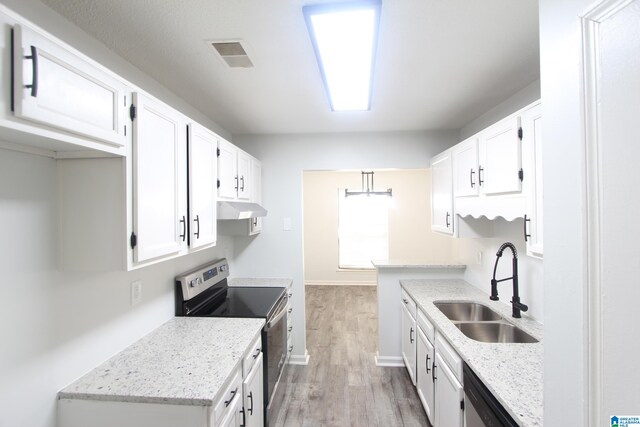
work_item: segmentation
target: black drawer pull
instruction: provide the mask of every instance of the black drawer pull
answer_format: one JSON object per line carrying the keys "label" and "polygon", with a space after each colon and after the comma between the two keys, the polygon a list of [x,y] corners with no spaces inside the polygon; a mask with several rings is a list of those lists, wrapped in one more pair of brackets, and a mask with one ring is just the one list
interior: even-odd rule
{"label": "black drawer pull", "polygon": [[236,386],[235,390],[231,391],[231,394],[230,399],[224,402],[226,408],[227,407],[228,407],[233,400],[233,399],[237,393],[238,389]]}
{"label": "black drawer pull", "polygon": [[32,84],[24,86],[27,88],[31,88],[31,97],[37,97],[38,89],[38,55],[36,46],[30,45],[31,55],[24,58],[32,60]]}

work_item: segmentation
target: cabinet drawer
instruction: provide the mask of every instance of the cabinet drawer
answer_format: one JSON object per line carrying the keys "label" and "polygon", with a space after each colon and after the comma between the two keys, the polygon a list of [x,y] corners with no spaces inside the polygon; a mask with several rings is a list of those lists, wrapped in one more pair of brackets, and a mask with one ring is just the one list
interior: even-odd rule
{"label": "cabinet drawer", "polygon": [[402,302],[403,304],[407,309],[413,318],[413,319],[417,319],[416,318],[417,307],[416,304],[411,297],[409,297],[407,293],[403,290],[402,291]]}
{"label": "cabinet drawer", "polygon": [[432,344],[435,339],[435,328],[431,322],[421,310],[418,310],[417,314],[417,322],[419,327]]}
{"label": "cabinet drawer", "polygon": [[242,379],[241,370],[239,367],[231,376],[231,381],[225,388],[218,401],[214,403],[214,409],[210,421],[210,425],[213,426],[219,425],[242,395]]}
{"label": "cabinet drawer", "polygon": [[248,351],[243,360],[243,376],[246,377],[251,370],[253,366],[256,362],[259,356],[262,351],[262,343],[261,334],[259,334],[257,338],[251,346],[250,346]]}
{"label": "cabinet drawer", "polygon": [[436,341],[435,343],[436,353],[439,353],[451,370],[456,378],[462,383],[462,379],[463,365],[462,360],[455,350],[451,346],[440,334],[441,333],[436,333]]}

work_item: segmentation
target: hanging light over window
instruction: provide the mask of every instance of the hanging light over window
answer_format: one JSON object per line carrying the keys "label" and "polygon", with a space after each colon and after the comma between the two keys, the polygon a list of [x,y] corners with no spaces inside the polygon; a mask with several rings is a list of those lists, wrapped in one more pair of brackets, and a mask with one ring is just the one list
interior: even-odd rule
{"label": "hanging light over window", "polygon": [[362,111],[371,109],[371,96],[377,39],[381,5],[381,0],[364,0],[352,2],[315,5],[303,7],[303,11],[328,97],[333,111]]}
{"label": "hanging light over window", "polygon": [[345,197],[354,196],[360,196],[364,195],[369,196],[385,196],[392,197],[392,190],[393,189],[389,188],[385,191],[374,191],[374,171],[367,171],[369,172],[361,171],[362,191],[350,191],[347,189],[345,189]]}

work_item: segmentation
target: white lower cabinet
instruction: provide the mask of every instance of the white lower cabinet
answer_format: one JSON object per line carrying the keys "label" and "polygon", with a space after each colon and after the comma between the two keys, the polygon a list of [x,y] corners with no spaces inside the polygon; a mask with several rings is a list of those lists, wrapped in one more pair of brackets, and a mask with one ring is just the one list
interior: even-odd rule
{"label": "white lower cabinet", "polygon": [[434,425],[434,392],[435,394],[433,366],[435,354],[433,345],[429,340],[420,327],[418,330],[417,353],[417,391],[430,423]]}
{"label": "white lower cabinet", "polygon": [[[435,427],[464,427],[464,411],[463,407],[464,395],[462,383],[462,359],[438,331],[422,311],[415,306],[415,302],[403,291],[402,322],[402,345],[404,362],[415,386],[419,397],[430,423]],[[416,318],[411,315],[412,303],[415,308]]]}
{"label": "white lower cabinet", "polygon": [[260,352],[251,370],[245,377],[243,384],[243,410],[244,418],[243,423],[244,427],[257,427],[262,426],[264,421],[263,386],[263,356]]}
{"label": "white lower cabinet", "polygon": [[435,401],[434,414],[435,416],[434,427],[461,427],[464,425],[463,408],[464,393],[461,381],[457,379],[452,370],[436,349],[435,358],[435,365],[433,369],[435,370]]}
{"label": "white lower cabinet", "polygon": [[411,382],[416,386],[416,339],[417,338],[416,327],[415,308],[415,303],[409,298],[403,295],[402,303],[402,358],[411,378]]}

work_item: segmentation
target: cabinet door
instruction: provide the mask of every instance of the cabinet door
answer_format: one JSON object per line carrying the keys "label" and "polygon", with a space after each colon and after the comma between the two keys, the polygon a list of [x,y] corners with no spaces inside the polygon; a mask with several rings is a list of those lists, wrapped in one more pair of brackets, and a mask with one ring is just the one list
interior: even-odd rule
{"label": "cabinet door", "polygon": [[404,305],[402,307],[402,354],[405,365],[406,366],[412,381],[415,386],[416,382],[416,326],[416,322]]}
{"label": "cabinet door", "polygon": [[527,254],[531,256],[542,257],[543,253],[543,191],[542,168],[542,122],[541,105],[537,104],[523,113],[522,118],[523,138],[522,142],[523,158],[523,189],[526,195],[526,212],[524,228],[525,239],[527,244]]}
{"label": "cabinet door", "polygon": [[243,388],[244,416],[245,418],[244,427],[259,427],[264,425],[264,410],[263,387],[263,358],[262,353],[260,353],[253,367],[243,382]]}
{"label": "cabinet door", "polygon": [[242,404],[242,400],[240,396],[236,396],[231,401],[229,410],[226,416],[216,427],[240,427],[243,425]]}
{"label": "cabinet door", "polygon": [[434,387],[432,367],[434,363],[434,347],[419,327],[418,329],[417,354],[417,392],[430,422],[434,424]]}
{"label": "cabinet door", "polygon": [[133,224],[134,232],[137,236],[137,243],[134,249],[134,262],[139,262],[180,252],[186,248],[187,222],[186,201],[186,122],[180,114],[163,103],[140,94],[134,93],[137,115],[133,123],[133,180],[134,188],[133,199],[134,219]]}
{"label": "cabinet door", "polygon": [[435,418],[434,427],[463,427],[463,412],[461,403],[464,397],[463,387],[446,364],[438,352],[435,353],[435,375],[436,379],[435,384]]}
{"label": "cabinet door", "polygon": [[456,145],[453,149],[453,177],[454,197],[467,196],[473,196],[478,195],[479,184],[478,177],[478,148],[477,139],[475,136]]}
{"label": "cabinet door", "polygon": [[521,181],[519,177],[519,172],[521,168],[521,142],[519,136],[519,117],[511,116],[491,126],[482,132],[480,136],[480,149],[479,178],[482,182],[481,189],[482,194],[493,194],[521,192]]}
{"label": "cabinet door", "polygon": [[219,139],[218,146],[219,151],[218,162],[218,180],[220,181],[220,185],[218,189],[218,197],[222,199],[235,200],[237,197],[238,184],[237,163],[237,155],[238,149],[232,144],[225,140]]}
{"label": "cabinet door", "polygon": [[431,163],[432,183],[432,199],[431,203],[432,207],[432,230],[449,234],[453,234],[453,205],[452,182],[452,171],[451,152],[448,150],[433,158]]}
{"label": "cabinet door", "polygon": [[17,117],[44,124],[76,134],[84,135],[120,148],[125,145],[124,117],[126,85],[104,72],[82,58],[27,27],[16,24],[13,29],[14,45],[14,71],[13,75],[14,99],[14,113]]}
{"label": "cabinet door", "polygon": [[189,156],[189,214],[190,248],[198,248],[216,243],[217,229],[216,183],[217,179],[217,149],[218,143],[216,135],[196,123],[190,123],[189,128],[188,152]]}
{"label": "cabinet door", "polygon": [[252,185],[251,176],[251,157],[246,153],[238,149],[237,162],[237,173],[238,187],[237,196],[239,200],[248,201],[252,199],[251,190]]}
{"label": "cabinet door", "polygon": [[[251,160],[251,177],[252,187],[251,185],[252,201],[255,203],[262,204],[261,179],[261,162],[253,157]],[[249,235],[254,235],[260,233],[262,230],[262,217],[250,219],[250,226]]]}

